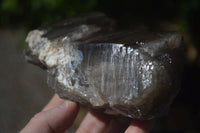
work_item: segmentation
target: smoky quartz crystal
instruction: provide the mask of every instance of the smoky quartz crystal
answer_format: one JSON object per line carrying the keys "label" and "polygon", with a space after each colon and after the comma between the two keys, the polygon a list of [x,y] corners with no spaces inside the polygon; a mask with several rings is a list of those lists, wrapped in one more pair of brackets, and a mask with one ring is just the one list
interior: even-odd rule
{"label": "smoky quartz crystal", "polygon": [[70,18],[58,23],[31,31],[27,36],[28,47],[25,52],[28,61],[38,65],[48,72],[48,85],[53,88],[58,95],[62,98],[78,102],[89,107],[111,115],[120,115],[137,119],[151,119],[162,115],[166,113],[172,101],[179,90],[180,86],[181,73],[183,65],[182,61],[183,55],[182,36],[176,32],[158,32],[136,31],[128,31],[114,32],[115,26],[114,21],[110,19],[103,14],[99,13],[93,13]]}

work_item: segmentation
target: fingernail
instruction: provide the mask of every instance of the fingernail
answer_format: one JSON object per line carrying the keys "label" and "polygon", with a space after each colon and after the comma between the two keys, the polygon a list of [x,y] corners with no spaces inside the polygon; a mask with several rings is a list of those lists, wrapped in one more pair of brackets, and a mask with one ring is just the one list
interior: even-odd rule
{"label": "fingernail", "polygon": [[66,100],[60,105],[59,106],[59,107],[64,108],[68,107],[69,101],[66,101]]}

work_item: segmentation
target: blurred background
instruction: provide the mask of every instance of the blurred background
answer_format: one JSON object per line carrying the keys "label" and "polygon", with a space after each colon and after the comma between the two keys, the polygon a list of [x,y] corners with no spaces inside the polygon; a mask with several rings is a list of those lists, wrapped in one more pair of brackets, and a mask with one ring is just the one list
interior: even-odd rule
{"label": "blurred background", "polygon": [[[184,36],[185,54],[184,73],[182,79],[182,85],[181,90],[174,102],[168,116],[163,117],[158,119],[153,129],[152,133],[200,133],[200,58],[200,0],[122,0],[40,0],[0,0],[0,126],[0,132],[5,133],[10,133],[19,131],[28,121],[34,114],[40,111],[53,95],[53,90],[46,85],[46,75],[44,71],[37,67],[27,63],[26,62],[23,56],[23,50],[27,45],[24,41],[28,31],[68,17],[83,13],[95,11],[100,11],[112,18],[117,22],[119,28],[155,30],[177,30]],[[76,122],[75,127],[78,126],[79,120],[84,116],[86,108],[81,110],[83,110]],[[73,128],[69,131],[73,132]]]}

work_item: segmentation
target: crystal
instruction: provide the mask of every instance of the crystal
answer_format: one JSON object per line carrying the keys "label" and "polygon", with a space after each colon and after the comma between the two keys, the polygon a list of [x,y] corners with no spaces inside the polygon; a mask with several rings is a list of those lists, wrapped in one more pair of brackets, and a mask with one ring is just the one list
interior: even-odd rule
{"label": "crystal", "polygon": [[38,65],[47,71],[48,85],[53,88],[58,95],[62,98],[75,101],[106,114],[115,115],[120,115],[137,119],[151,119],[155,117],[161,116],[167,112],[172,101],[178,92],[180,87],[180,77],[181,79],[183,49],[182,44],[182,36],[176,32],[159,32],[137,31],[130,31],[114,32],[115,22],[104,15],[100,13],[95,13],[86,15],[74,17],[52,25],[34,30],[29,33],[26,40],[29,44],[25,54],[28,61]]}

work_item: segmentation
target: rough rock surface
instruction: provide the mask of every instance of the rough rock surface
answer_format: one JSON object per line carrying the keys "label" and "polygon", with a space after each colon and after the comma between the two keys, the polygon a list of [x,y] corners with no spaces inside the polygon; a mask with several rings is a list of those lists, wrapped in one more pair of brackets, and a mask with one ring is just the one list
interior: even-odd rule
{"label": "rough rock surface", "polygon": [[95,13],[71,18],[47,27],[31,31],[26,40],[28,42],[29,46],[26,52],[26,59],[31,62],[38,65],[47,71],[48,75],[48,83],[60,97],[81,103],[94,109],[102,111],[107,114],[118,115],[139,119],[151,119],[155,117],[163,115],[168,109],[173,99],[176,95],[179,89],[182,64],[182,36],[175,32],[165,32],[161,33],[153,32],[136,32],[128,31],[113,33],[115,23],[101,13]]}

